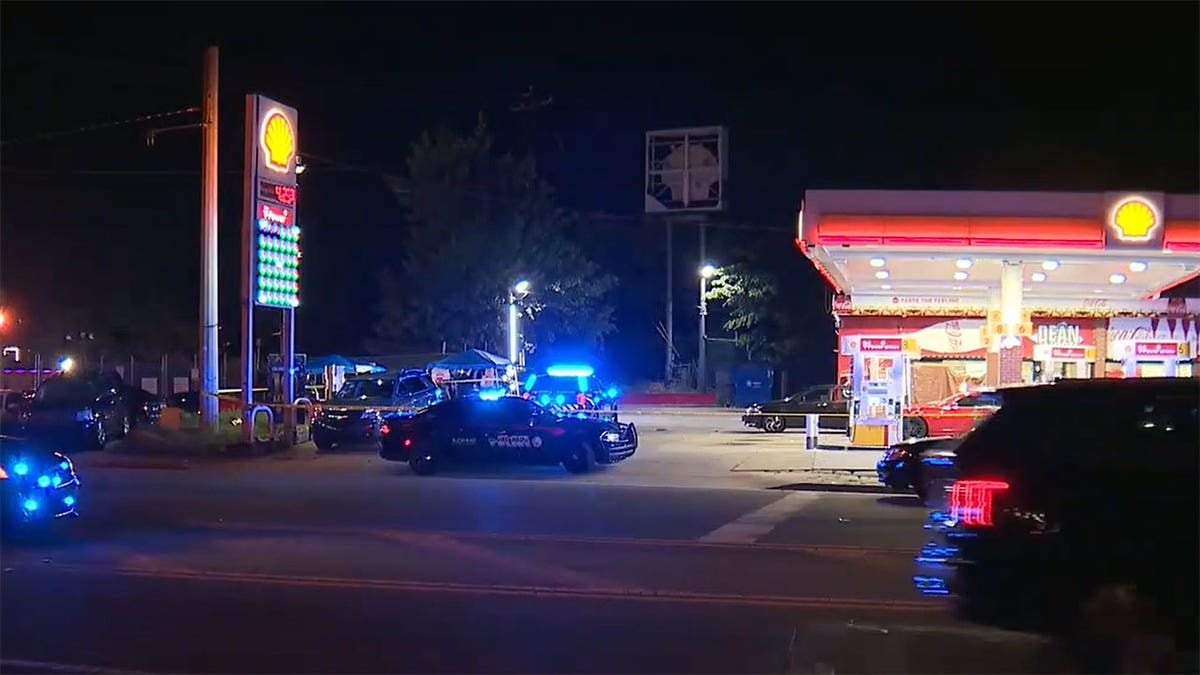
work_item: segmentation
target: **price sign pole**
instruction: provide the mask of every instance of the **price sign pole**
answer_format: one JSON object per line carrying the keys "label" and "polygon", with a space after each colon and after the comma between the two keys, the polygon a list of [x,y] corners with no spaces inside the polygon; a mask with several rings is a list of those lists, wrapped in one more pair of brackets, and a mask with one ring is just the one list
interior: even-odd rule
{"label": "price sign pole", "polygon": [[[254,355],[254,316],[257,307],[279,310],[282,315],[280,338],[281,361],[285,365],[281,386],[284,402],[290,404],[294,398],[295,365],[294,344],[295,311],[299,304],[300,229],[296,218],[297,196],[297,114],[295,109],[259,95],[248,95],[246,99],[243,228],[242,310],[242,394],[244,409],[243,440],[250,443],[253,438],[253,389],[255,380]],[[283,414],[288,439],[294,438],[295,415]]]}

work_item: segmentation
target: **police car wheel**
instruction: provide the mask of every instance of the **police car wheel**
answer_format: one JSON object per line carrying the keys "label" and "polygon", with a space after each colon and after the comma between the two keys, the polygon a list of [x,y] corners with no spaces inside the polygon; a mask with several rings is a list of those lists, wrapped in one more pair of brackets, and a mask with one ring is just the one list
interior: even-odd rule
{"label": "police car wheel", "polygon": [[420,457],[413,457],[409,462],[410,468],[415,474],[424,476],[429,475],[433,475],[436,471],[436,465],[434,460],[430,458]]}
{"label": "police car wheel", "polygon": [[596,467],[595,455],[591,446],[587,443],[580,443],[577,447],[573,449],[571,455],[564,459],[562,463],[569,472],[576,474],[584,474],[589,472]]}

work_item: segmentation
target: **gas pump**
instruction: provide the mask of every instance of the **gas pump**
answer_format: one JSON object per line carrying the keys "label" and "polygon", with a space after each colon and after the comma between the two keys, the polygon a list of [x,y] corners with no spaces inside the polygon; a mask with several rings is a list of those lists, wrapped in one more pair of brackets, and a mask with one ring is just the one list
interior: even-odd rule
{"label": "gas pump", "polygon": [[902,440],[902,415],[909,402],[911,393],[912,359],[919,357],[919,348],[914,339],[895,337],[849,336],[843,338],[842,351],[852,358],[849,412],[849,433],[852,446],[885,448]]}
{"label": "gas pump", "polygon": [[1126,378],[1141,377],[1146,366],[1150,366],[1160,371],[1154,375],[1169,377],[1179,376],[1179,364],[1189,361],[1189,344],[1185,342],[1167,341],[1138,341],[1128,346],[1122,365],[1123,374]]}

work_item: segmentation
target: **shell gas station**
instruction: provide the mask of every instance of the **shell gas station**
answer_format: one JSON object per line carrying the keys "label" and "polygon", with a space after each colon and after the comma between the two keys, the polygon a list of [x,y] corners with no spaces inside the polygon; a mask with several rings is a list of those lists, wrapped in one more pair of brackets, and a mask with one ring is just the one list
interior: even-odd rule
{"label": "shell gas station", "polygon": [[1041,384],[1062,378],[1197,377],[1199,298],[1182,298],[1170,291],[1200,276],[1200,195],[1145,192],[1086,193],[809,190],[799,215],[797,245],[831,286],[839,349],[837,355],[839,381],[849,384],[852,444],[880,447],[900,440],[902,410],[977,388]]}

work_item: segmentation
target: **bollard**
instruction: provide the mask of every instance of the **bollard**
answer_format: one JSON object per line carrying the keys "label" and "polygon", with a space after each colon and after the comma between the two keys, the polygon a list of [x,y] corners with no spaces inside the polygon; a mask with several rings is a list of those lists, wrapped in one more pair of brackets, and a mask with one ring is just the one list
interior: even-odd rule
{"label": "bollard", "polygon": [[819,414],[805,414],[806,450],[814,450],[818,449],[819,441]]}
{"label": "bollard", "polygon": [[[249,420],[251,435],[254,440],[260,443],[269,443],[273,441],[275,436],[274,425],[274,414],[270,407],[263,405],[256,405],[251,410],[249,414]],[[268,431],[265,439],[254,434],[254,428],[256,419],[259,413],[265,413],[268,423]]]}

